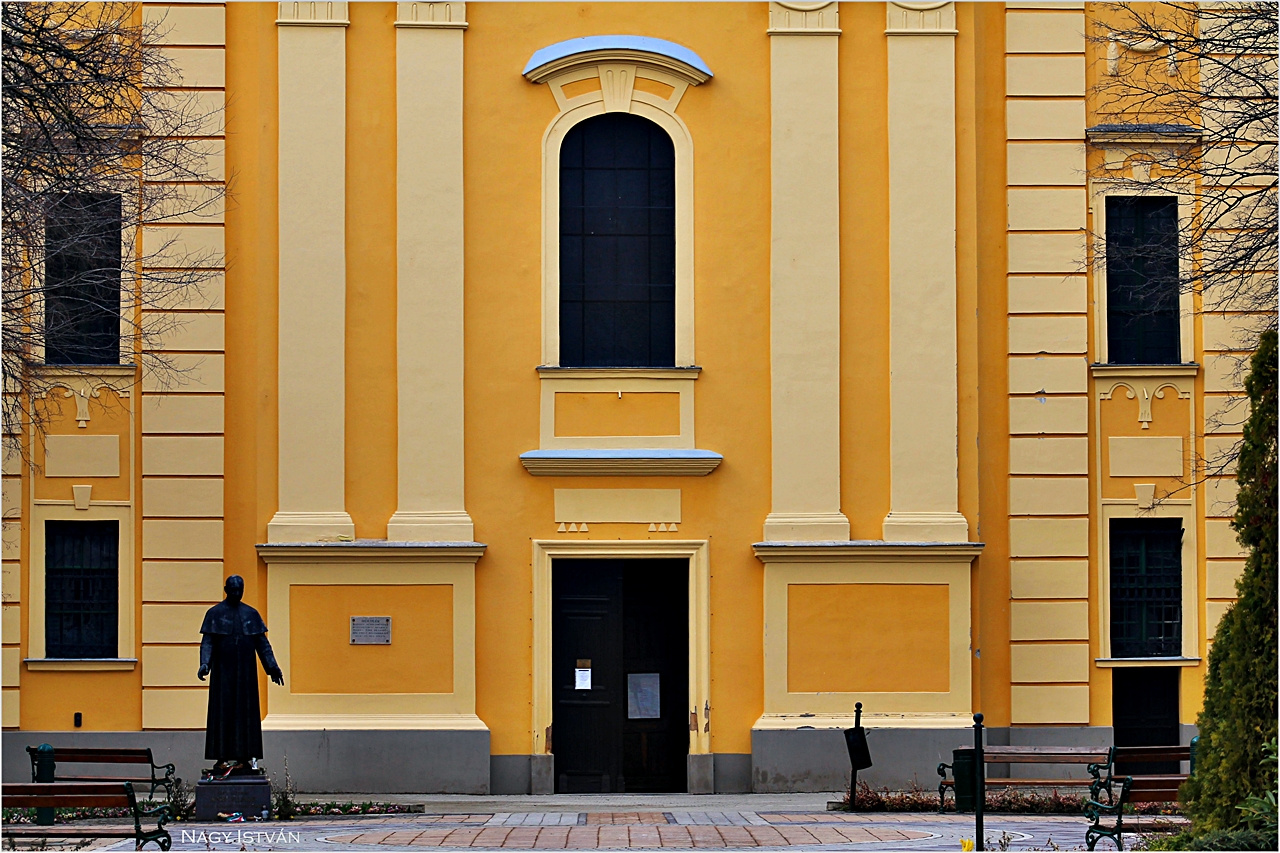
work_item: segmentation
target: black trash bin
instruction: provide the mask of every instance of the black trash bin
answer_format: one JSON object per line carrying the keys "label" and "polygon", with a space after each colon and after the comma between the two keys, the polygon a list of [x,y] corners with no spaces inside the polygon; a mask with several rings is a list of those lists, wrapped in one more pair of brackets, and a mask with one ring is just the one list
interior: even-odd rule
{"label": "black trash bin", "polygon": [[955,804],[957,812],[974,812],[975,805],[974,749],[970,747],[953,749],[953,761],[952,770],[954,782]]}

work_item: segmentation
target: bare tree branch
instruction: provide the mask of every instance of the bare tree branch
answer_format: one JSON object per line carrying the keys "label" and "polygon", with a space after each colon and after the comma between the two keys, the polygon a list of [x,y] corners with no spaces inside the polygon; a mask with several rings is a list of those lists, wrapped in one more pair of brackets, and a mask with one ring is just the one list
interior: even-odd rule
{"label": "bare tree branch", "polygon": [[[29,449],[19,436],[29,428],[41,439],[47,426],[47,407],[42,401],[72,373],[101,380],[100,364],[138,364],[161,385],[181,382],[182,373],[164,353],[161,342],[183,321],[167,309],[191,301],[223,260],[188,252],[171,240],[140,248],[144,225],[197,220],[220,208],[225,185],[209,177],[206,137],[220,132],[220,114],[208,110],[195,92],[182,90],[180,75],[164,52],[155,48],[164,27],[144,27],[137,3],[0,3],[3,73],[0,100],[3,146],[0,178],[3,276],[3,410],[6,450],[28,457]],[[125,391],[138,373],[116,370],[103,385]]]}

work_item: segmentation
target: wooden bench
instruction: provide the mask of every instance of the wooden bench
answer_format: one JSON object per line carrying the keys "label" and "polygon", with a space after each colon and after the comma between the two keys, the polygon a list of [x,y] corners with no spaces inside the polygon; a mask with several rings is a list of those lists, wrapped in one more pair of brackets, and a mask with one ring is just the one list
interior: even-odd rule
{"label": "wooden bench", "polygon": [[[1008,777],[986,778],[984,765],[984,781],[986,787],[1011,788],[1017,787],[1040,788],[1087,788],[1095,783],[1097,776],[1093,772],[1094,765],[1104,765],[1109,760],[1109,750],[1105,747],[1019,746],[986,746],[983,752],[983,765],[998,764],[1038,764],[1045,765],[1078,764],[1087,765],[1092,777],[1070,778],[1018,778]],[[941,779],[939,786],[939,812],[944,811],[946,791],[949,787],[954,790],[955,780],[949,774],[953,766],[941,762],[936,769]]]}
{"label": "wooden bench", "polygon": [[[125,806],[129,808],[134,824],[132,828],[122,825],[62,825],[44,826],[24,824],[5,824],[3,833],[6,838],[134,838],[136,850],[151,842],[156,842],[162,851],[169,851],[172,838],[163,825],[173,817],[168,803],[149,810],[139,808],[132,783],[115,782],[4,783],[0,789],[5,808],[107,808]],[[155,830],[143,830],[143,818],[155,818],[159,822]]]}
{"label": "wooden bench", "polygon": [[[154,799],[157,788],[162,787],[166,790],[166,799],[172,802],[175,782],[175,768],[173,764],[158,765],[154,761],[151,748],[101,748],[79,747],[54,747],[55,782],[131,782],[140,789],[145,785],[149,787],[148,799]],[[57,772],[61,766],[68,764],[89,764],[104,765],[121,764],[144,765],[149,769],[149,778],[118,775],[71,775]],[[30,755],[32,766],[32,782],[36,781],[39,748],[28,746],[27,751]]]}
{"label": "wooden bench", "polygon": [[[1091,769],[1095,777],[1084,813],[1092,823],[1086,832],[1086,847],[1092,851],[1100,837],[1110,838],[1122,851],[1123,809],[1127,803],[1156,802],[1177,802],[1179,788],[1189,775],[1181,773],[1124,775],[1115,773],[1116,764],[1159,762],[1191,762],[1190,770],[1194,772],[1193,749],[1189,746],[1165,747],[1151,746],[1147,747],[1112,747],[1105,763]],[[1102,825],[1102,819],[1112,817],[1116,820],[1112,826]]]}

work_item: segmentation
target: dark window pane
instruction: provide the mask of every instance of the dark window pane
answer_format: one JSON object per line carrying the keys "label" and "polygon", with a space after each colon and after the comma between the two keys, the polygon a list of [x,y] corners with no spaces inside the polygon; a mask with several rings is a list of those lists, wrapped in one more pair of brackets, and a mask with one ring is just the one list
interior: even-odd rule
{"label": "dark window pane", "polygon": [[48,212],[45,225],[45,361],[52,364],[119,364],[120,295],[121,283],[121,198],[111,194],[74,194],[62,197]]}
{"label": "dark window pane", "polygon": [[1182,567],[1181,563],[1182,529],[1180,519],[1112,519],[1110,529],[1111,646],[1113,657],[1176,657],[1182,654]]}
{"label": "dark window pane", "polygon": [[1177,200],[1171,197],[1113,197],[1106,198],[1106,232],[1108,356],[1112,363],[1141,364],[1179,363],[1180,359]]}
{"label": "dark window pane", "polygon": [[656,125],[635,115],[610,113],[579,123],[567,134],[561,149],[560,364],[567,366],[669,366],[674,364],[674,149],[670,138]]}
{"label": "dark window pane", "polygon": [[46,521],[45,578],[46,656],[53,658],[113,658],[117,656],[118,538],[118,521]]}

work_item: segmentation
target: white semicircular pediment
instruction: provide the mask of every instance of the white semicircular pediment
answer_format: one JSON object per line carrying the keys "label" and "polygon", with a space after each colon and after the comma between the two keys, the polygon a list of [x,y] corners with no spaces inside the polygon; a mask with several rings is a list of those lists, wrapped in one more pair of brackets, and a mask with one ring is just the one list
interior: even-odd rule
{"label": "white semicircular pediment", "polygon": [[614,64],[633,65],[674,76],[687,85],[697,85],[714,76],[710,69],[697,53],[686,47],[663,39],[629,35],[596,35],[566,40],[540,49],[533,54],[522,73],[530,82],[541,83],[586,67]]}

